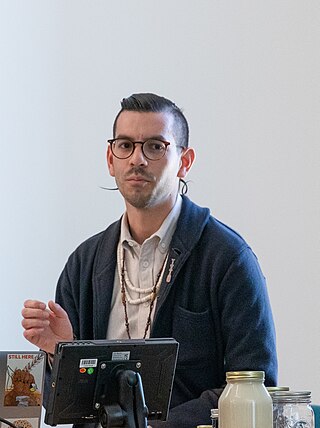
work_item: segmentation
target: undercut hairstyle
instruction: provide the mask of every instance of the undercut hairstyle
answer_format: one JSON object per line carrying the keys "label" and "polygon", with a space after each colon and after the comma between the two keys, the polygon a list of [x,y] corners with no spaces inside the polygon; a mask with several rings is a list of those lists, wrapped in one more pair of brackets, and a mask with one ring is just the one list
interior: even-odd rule
{"label": "undercut hairstyle", "polygon": [[133,94],[121,101],[121,109],[115,119],[113,126],[113,137],[115,137],[118,117],[124,111],[149,112],[161,113],[168,112],[174,117],[174,132],[176,140],[176,144],[185,148],[187,148],[189,143],[189,128],[188,123],[181,109],[174,103],[170,100],[152,93],[141,93],[137,94]]}

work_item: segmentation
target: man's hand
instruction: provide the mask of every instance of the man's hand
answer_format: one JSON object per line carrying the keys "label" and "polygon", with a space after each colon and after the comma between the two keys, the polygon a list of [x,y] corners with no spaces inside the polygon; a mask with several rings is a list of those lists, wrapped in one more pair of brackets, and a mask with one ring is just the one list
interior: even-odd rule
{"label": "man's hand", "polygon": [[65,310],[58,304],[51,301],[48,302],[48,308],[44,302],[33,300],[26,300],[24,303],[24,307],[21,312],[23,317],[22,323],[21,323],[24,329],[24,337],[30,342],[48,353],[54,353],[56,343],[60,341],[69,341],[73,339],[73,332],[71,323]]}

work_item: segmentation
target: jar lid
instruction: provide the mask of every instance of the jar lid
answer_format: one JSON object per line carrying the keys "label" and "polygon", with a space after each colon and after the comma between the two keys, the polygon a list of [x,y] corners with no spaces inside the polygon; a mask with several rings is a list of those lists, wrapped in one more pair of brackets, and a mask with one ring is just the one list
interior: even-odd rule
{"label": "jar lid", "polygon": [[273,402],[277,403],[280,402],[307,402],[307,403],[311,402],[311,392],[309,391],[275,391],[272,395]]}
{"label": "jar lid", "polygon": [[268,387],[266,388],[269,393],[269,394],[280,391],[289,391],[289,387],[283,386],[271,386],[273,387]]}
{"label": "jar lid", "polygon": [[251,379],[264,381],[265,377],[265,372],[263,371],[231,371],[226,373],[226,380],[245,380],[245,379],[249,380]]}
{"label": "jar lid", "polygon": [[219,414],[219,410],[217,409],[211,409],[211,418],[213,419],[218,418]]}

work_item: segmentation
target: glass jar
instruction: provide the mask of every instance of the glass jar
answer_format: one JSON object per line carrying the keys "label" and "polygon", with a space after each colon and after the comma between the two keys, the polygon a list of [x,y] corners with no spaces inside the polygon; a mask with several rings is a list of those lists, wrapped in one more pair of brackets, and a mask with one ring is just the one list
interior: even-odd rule
{"label": "glass jar", "polygon": [[314,428],[314,414],[311,405],[311,391],[277,391],[272,394],[273,404],[273,414],[274,428]]}
{"label": "glass jar", "polygon": [[219,428],[273,428],[272,409],[272,400],[264,385],[264,371],[239,371],[237,372],[227,372],[226,376],[227,384],[218,401],[219,417]]}

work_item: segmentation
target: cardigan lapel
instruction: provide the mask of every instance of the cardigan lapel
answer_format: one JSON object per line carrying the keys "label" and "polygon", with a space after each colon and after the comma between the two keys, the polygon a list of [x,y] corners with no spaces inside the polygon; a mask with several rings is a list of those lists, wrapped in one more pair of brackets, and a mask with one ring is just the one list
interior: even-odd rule
{"label": "cardigan lapel", "polygon": [[107,334],[108,322],[110,314],[115,272],[117,259],[117,246],[120,234],[121,219],[108,227],[104,233],[104,235],[95,257],[92,282],[93,286],[93,305],[95,309],[93,315],[93,319],[94,339],[105,339]]}

